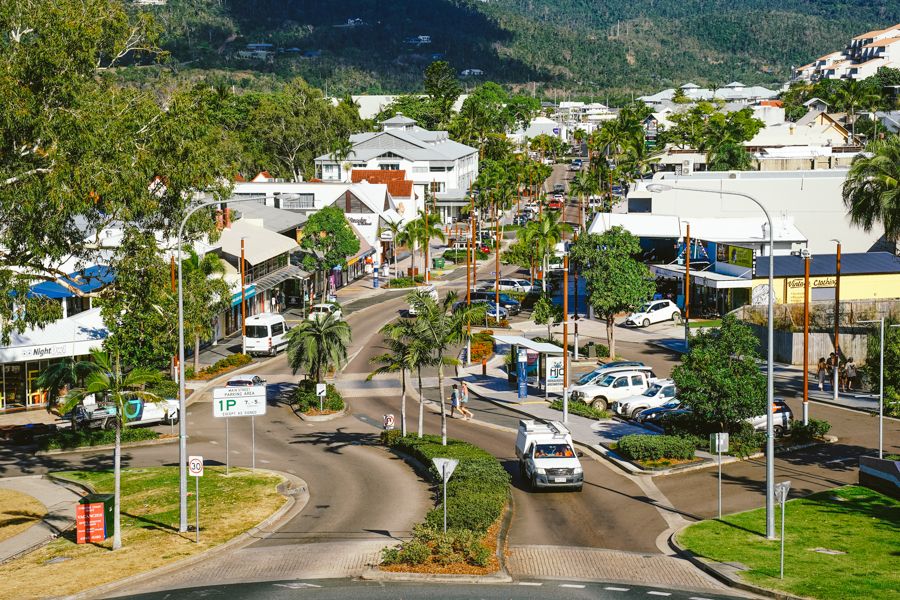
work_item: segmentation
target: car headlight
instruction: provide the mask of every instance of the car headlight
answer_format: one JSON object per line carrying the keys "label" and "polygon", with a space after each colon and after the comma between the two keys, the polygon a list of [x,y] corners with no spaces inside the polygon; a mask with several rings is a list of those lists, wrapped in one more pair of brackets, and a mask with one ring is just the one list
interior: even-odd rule
{"label": "car headlight", "polygon": [[546,474],[546,470],[543,468],[536,468],[535,471],[535,473],[540,475],[544,475]]}
{"label": "car headlight", "polygon": [[577,475],[578,474],[583,474],[583,468],[581,467],[575,467],[573,472]]}

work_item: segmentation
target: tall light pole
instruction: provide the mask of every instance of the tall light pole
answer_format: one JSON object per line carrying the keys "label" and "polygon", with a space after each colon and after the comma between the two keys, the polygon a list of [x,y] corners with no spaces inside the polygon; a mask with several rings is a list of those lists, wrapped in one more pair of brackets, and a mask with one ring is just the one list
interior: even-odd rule
{"label": "tall light pole", "polygon": [[685,347],[685,351],[689,351],[690,335],[689,323],[690,313],[690,269],[691,249],[690,222],[686,223],[686,234],[685,239],[686,243],[685,262],[684,295],[684,316],[683,320],[684,324]]}
{"label": "tall light pole", "polygon": [[179,509],[180,516],[179,523],[179,531],[185,533],[188,529],[187,492],[187,451],[186,444],[187,436],[186,427],[185,368],[184,317],[182,256],[183,248],[183,236],[184,228],[189,218],[198,210],[215,205],[239,203],[243,202],[265,200],[268,196],[263,195],[237,198],[226,201],[219,200],[203,202],[189,209],[179,226],[177,238],[178,284],[178,322],[179,356],[178,372],[179,388]]}
{"label": "tall light pole", "polygon": [[803,391],[802,420],[804,425],[808,425],[809,409],[809,400],[808,396],[809,388],[809,321],[810,299],[809,285],[810,281],[810,265],[811,255],[808,249],[804,248],[800,254],[804,261],[804,311],[803,350],[804,354],[803,365]]}
{"label": "tall light pole", "polygon": [[840,354],[839,334],[840,320],[840,284],[841,262],[841,242],[836,239],[832,239],[836,244],[836,270],[835,293],[834,339],[834,347],[835,357],[833,367],[833,399],[836,403],[839,398],[839,385],[840,381],[839,376]]}
{"label": "tall light pole", "polygon": [[774,433],[773,428],[774,386],[774,231],[772,219],[768,211],[762,203],[754,197],[745,193],[729,191],[677,186],[659,183],[651,183],[646,186],[649,192],[659,193],[671,190],[675,190],[717,195],[723,195],[746,198],[756,204],[763,211],[768,223],[769,243],[768,280],[768,320],[767,343],[767,377],[766,444],[766,533],[767,539],[775,539],[774,492]]}
{"label": "tall light pole", "polygon": [[563,394],[563,422],[568,424],[568,401],[569,395],[568,362],[568,282],[569,256],[567,252],[564,256],[563,275],[563,383],[564,387]]}

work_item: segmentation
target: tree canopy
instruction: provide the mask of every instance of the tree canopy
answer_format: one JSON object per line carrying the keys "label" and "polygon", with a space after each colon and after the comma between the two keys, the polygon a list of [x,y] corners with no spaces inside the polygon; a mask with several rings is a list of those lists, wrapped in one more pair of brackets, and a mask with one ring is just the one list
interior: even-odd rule
{"label": "tree canopy", "polygon": [[336,267],[344,265],[348,257],[355,255],[360,249],[360,241],[354,233],[341,209],[335,206],[328,206],[312,214],[302,228],[303,235],[300,246],[308,252],[304,258],[304,264],[313,269],[326,271]]}

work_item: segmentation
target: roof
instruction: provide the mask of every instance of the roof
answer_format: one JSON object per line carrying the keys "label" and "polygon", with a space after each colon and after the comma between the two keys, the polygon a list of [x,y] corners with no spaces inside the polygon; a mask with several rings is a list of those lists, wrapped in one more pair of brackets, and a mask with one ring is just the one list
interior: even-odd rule
{"label": "roof", "polygon": [[415,120],[405,116],[398,112],[395,116],[380,122],[383,125],[412,125],[417,124]]}
{"label": "roof", "polygon": [[[763,217],[729,218],[696,218],[682,219],[677,216],[646,213],[598,213],[589,227],[589,233],[600,234],[615,226],[621,226],[636,236],[647,238],[682,238],[687,232],[687,224],[690,224],[692,238],[706,241],[726,243],[765,243],[768,239],[768,234],[763,232],[767,222]],[[775,240],[781,242],[806,242],[807,238],[797,228],[791,219],[775,220]]]}
{"label": "roof", "polygon": [[351,171],[351,180],[354,184],[365,180],[370,183],[386,184],[388,192],[392,197],[405,198],[413,197],[413,181],[405,179],[406,170],[387,170],[355,169]]}
{"label": "roof", "polygon": [[254,202],[245,202],[237,209],[243,218],[258,221],[257,225],[260,225],[266,229],[277,232],[283,232],[295,229],[304,224],[307,220],[307,215],[303,213],[281,209]]}
{"label": "roof", "polygon": [[[841,275],[892,274],[900,273],[900,258],[889,252],[867,252],[865,253],[844,253],[841,257]],[[798,256],[774,256],[774,277],[804,277],[804,260]],[[823,276],[836,275],[836,254],[826,254],[824,255],[814,255],[810,263],[810,276]],[[759,260],[756,264],[756,277],[768,277],[768,260]]]}
{"label": "roof", "polygon": [[523,336],[503,335],[492,335],[491,337],[496,341],[504,344],[521,346],[539,353],[550,354],[562,354],[562,348],[553,344],[542,342],[536,342]]}
{"label": "roof", "polygon": [[[109,266],[92,266],[86,269],[72,273],[57,281],[63,281],[86,294],[96,291],[109,284],[115,279],[114,272]],[[31,287],[30,294],[55,299],[73,297],[76,295],[70,289],[57,282],[44,281]]]}
{"label": "roof", "polygon": [[103,341],[109,333],[103,321],[100,308],[94,308],[65,319],[59,319],[42,328],[28,328],[21,333],[11,332],[9,345],[0,347],[0,363],[23,361],[35,358],[51,358],[65,356],[79,356],[87,353],[93,348],[100,348]]}
{"label": "roof", "polygon": [[219,241],[219,245],[224,253],[237,257],[241,257],[241,240],[244,239],[244,257],[251,265],[255,265],[295,249],[299,247],[295,240],[242,219],[232,223],[231,227],[222,231]]}
{"label": "roof", "polygon": [[889,45],[900,42],[900,37],[896,37],[892,38],[888,38],[872,42],[863,46],[863,48],[867,48],[882,47]]}
{"label": "roof", "polygon": [[879,30],[873,30],[859,35],[852,38],[853,40],[862,39],[873,37],[892,30],[897,29],[900,25],[895,25],[893,26]]}
{"label": "roof", "polygon": [[[691,283],[695,285],[699,285],[715,289],[725,289],[748,288],[752,287],[752,281],[748,278],[734,276],[716,272],[709,270],[700,270],[690,269],[690,275]],[[653,273],[665,277],[671,277],[684,280],[685,265],[671,264],[664,265],[651,265],[650,268]]]}

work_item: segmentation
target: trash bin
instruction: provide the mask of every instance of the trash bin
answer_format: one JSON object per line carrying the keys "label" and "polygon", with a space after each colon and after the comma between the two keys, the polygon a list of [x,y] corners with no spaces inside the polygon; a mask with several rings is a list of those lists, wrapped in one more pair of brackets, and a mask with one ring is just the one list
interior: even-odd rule
{"label": "trash bin", "polygon": [[114,531],[114,520],[113,516],[114,506],[114,494],[88,494],[80,499],[76,512],[76,538],[77,543],[101,542],[113,535]]}
{"label": "trash bin", "polygon": [[434,257],[432,260],[432,264],[433,268],[441,269],[445,267],[445,259],[442,257]]}

